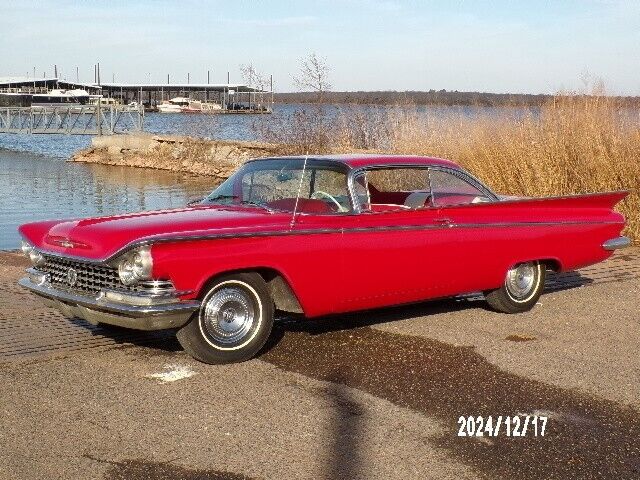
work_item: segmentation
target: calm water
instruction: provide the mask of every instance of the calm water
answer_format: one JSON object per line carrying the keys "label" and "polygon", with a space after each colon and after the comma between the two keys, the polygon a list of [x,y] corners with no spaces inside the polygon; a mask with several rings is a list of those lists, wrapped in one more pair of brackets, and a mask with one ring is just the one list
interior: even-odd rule
{"label": "calm water", "polygon": [[20,239],[16,229],[22,223],[47,219],[83,217],[153,209],[183,206],[189,201],[203,196],[214,188],[212,179],[171,172],[131,168],[80,164],[67,162],[63,159],[0,149],[0,249],[18,249]]}

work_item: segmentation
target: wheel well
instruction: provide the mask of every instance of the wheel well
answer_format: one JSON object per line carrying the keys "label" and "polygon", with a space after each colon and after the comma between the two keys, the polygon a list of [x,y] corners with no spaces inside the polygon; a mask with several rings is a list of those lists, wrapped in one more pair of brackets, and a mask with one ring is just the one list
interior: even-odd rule
{"label": "wheel well", "polygon": [[218,278],[223,275],[229,275],[237,273],[257,273],[263,278],[268,288],[277,310],[293,313],[304,313],[300,303],[297,297],[288,282],[281,273],[274,269],[265,267],[263,268],[255,268],[234,270],[221,272],[213,276],[206,281],[201,289],[199,296],[203,295],[215,281]]}
{"label": "wheel well", "polygon": [[560,262],[556,259],[541,259],[540,262],[546,266],[546,269],[556,272],[560,272],[562,270],[562,266]]}

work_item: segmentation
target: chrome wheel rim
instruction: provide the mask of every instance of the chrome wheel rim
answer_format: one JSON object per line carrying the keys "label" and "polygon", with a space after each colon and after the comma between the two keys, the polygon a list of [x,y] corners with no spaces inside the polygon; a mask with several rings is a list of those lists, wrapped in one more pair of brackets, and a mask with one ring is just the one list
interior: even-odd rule
{"label": "chrome wheel rim", "polygon": [[252,294],[241,286],[230,285],[215,290],[205,298],[204,307],[201,311],[201,324],[212,342],[221,346],[231,346],[243,340],[253,330],[260,313],[257,308]]}
{"label": "chrome wheel rim", "polygon": [[523,263],[509,270],[505,283],[506,289],[511,297],[517,300],[523,300],[530,296],[536,287],[536,279],[537,265],[532,263]]}

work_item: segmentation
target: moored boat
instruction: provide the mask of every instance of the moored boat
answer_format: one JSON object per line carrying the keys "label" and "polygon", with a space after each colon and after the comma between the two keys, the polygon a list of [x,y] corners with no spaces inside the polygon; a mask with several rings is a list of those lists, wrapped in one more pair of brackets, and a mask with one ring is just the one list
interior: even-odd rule
{"label": "moored boat", "polygon": [[37,93],[32,95],[31,106],[43,107],[56,106],[78,106],[85,105],[90,103],[90,95],[86,90],[78,89],[69,90],[55,89],[45,93]]}
{"label": "moored boat", "polygon": [[188,107],[190,99],[185,97],[176,97],[163,102],[157,106],[159,113],[181,113],[183,108],[184,107]]}
{"label": "moored boat", "polygon": [[222,106],[219,104],[199,101],[184,97],[176,97],[157,105],[158,111],[162,113],[210,113],[222,110]]}

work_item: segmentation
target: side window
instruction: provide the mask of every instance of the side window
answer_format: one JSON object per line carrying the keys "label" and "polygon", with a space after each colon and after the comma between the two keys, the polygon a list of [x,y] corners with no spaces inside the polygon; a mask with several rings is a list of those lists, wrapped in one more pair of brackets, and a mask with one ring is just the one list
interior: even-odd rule
{"label": "side window", "polygon": [[428,190],[428,169],[412,168],[389,168],[372,170],[367,172],[367,181],[371,184],[379,191],[384,192],[407,192],[423,190]]}
{"label": "side window", "polygon": [[335,204],[340,212],[346,212],[352,210],[345,179],[345,174],[334,170],[324,169],[318,169],[313,171],[311,178],[311,191],[309,198],[322,200],[329,203],[332,207]]}
{"label": "side window", "polygon": [[356,194],[360,201],[363,211],[392,211],[423,208],[431,206],[429,181],[429,170],[425,168],[385,168],[366,171],[363,175],[356,178]]}
{"label": "side window", "polygon": [[482,191],[461,178],[446,171],[432,169],[430,175],[432,198],[434,206],[442,206],[486,202],[492,201]]}

